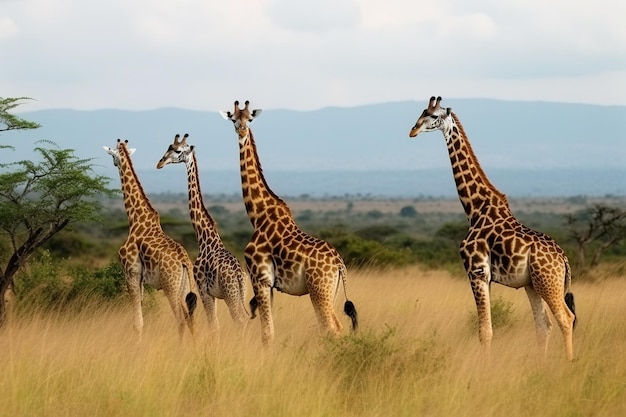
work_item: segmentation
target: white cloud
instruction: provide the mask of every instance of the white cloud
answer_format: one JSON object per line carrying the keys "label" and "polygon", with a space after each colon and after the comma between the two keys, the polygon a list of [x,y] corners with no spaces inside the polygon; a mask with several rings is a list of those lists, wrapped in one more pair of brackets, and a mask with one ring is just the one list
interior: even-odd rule
{"label": "white cloud", "polygon": [[439,92],[450,97],[483,97],[600,102],[603,89],[614,103],[626,103],[626,26],[621,21],[626,14],[626,2],[619,0],[598,0],[593,3],[558,0],[465,1],[381,0],[235,0],[219,2],[200,0],[150,0],[91,2],[76,0],[4,1],[0,19],[0,58],[4,66],[0,87],[3,96],[31,96],[38,100],[28,107],[119,108],[151,108],[173,106],[202,109],[219,109],[236,99],[249,99],[266,108],[308,109],[332,105],[355,105],[382,101],[413,99]]}
{"label": "white cloud", "polygon": [[14,21],[8,17],[4,16],[0,16],[0,40],[7,39],[12,37],[17,34],[18,28]]}
{"label": "white cloud", "polygon": [[269,5],[268,10],[268,14],[273,22],[278,26],[288,30],[298,32],[321,33],[339,29],[350,29],[355,27],[358,23],[360,19],[360,11],[357,2],[353,0],[273,0]]}

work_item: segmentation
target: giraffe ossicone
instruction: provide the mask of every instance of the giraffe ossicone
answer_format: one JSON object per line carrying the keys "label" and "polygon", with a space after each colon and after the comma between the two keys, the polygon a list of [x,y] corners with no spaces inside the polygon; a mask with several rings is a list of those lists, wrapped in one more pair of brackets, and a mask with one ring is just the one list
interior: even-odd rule
{"label": "giraffe ossicone", "polygon": [[252,313],[258,308],[262,330],[262,340],[266,345],[271,343],[274,337],[274,326],[271,308],[273,290],[297,296],[309,294],[318,322],[329,334],[340,335],[342,326],[334,311],[334,304],[339,285],[343,285],[345,298],[344,312],[350,317],[353,331],[357,329],[358,323],[357,312],[353,303],[348,299],[346,291],[347,269],[342,258],[334,247],[327,242],[306,233],[298,227],[287,204],[271,190],[264,178],[250,123],[261,113],[261,109],[250,110],[249,101],[245,101],[245,107],[240,109],[239,102],[235,100],[233,112],[225,111],[219,112],[223,117],[233,123],[238,137],[243,200],[249,219],[254,229],[251,240],[246,246],[244,253],[255,296],[250,302]]}
{"label": "giraffe ossicone", "polygon": [[128,235],[118,252],[119,258],[124,271],[126,286],[132,303],[134,315],[134,327],[141,340],[143,329],[143,319],[142,306],[144,285],[149,285],[154,288],[163,291],[178,322],[178,329],[181,339],[186,325],[193,336],[195,323],[193,314],[197,303],[197,289],[193,275],[193,266],[184,247],[164,233],[161,226],[159,213],[154,209],[143,189],[134,169],[130,155],[135,151],[127,147],[128,141],[118,140],[115,148],[103,147],[106,152],[112,156],[114,165],[118,168],[123,194],[123,200],[129,223]]}
{"label": "giraffe ossicone", "polygon": [[493,334],[491,316],[490,283],[495,282],[514,288],[524,288],[531,305],[535,323],[537,338],[545,357],[552,324],[546,308],[550,309],[563,334],[567,360],[573,359],[572,333],[576,320],[573,295],[570,291],[571,273],[569,262],[564,252],[554,240],[545,234],[526,227],[511,212],[507,197],[492,184],[482,169],[459,119],[451,109],[440,107],[441,97],[433,97],[408,134],[412,138],[421,133],[441,130],[445,139],[459,198],[468,220],[468,233],[460,245],[460,254],[471,285],[477,307],[480,342],[489,350]]}
{"label": "giraffe ossicone", "polygon": [[210,214],[204,202],[200,184],[197,160],[194,146],[187,143],[189,135],[185,134],[181,140],[178,133],[162,157],[157,164],[157,170],[167,165],[181,163],[185,164],[187,175],[189,213],[198,244],[198,255],[194,263],[194,274],[206,312],[210,328],[215,331],[219,328],[216,299],[223,299],[228,307],[231,317],[240,328],[245,328],[249,318],[245,306],[247,276],[238,260],[225,246],[219,234],[217,223]]}

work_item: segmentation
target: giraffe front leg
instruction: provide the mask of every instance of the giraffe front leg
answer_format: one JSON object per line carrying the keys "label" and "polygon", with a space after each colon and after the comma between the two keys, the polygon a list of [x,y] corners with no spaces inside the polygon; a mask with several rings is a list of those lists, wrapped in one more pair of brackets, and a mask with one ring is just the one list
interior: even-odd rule
{"label": "giraffe front leg", "polygon": [[131,263],[129,264],[122,261],[124,269],[127,289],[131,303],[133,315],[133,327],[137,336],[138,341],[142,341],[142,336],[144,323],[142,311],[143,288],[143,284],[140,279],[141,272],[135,264]]}
{"label": "giraffe front leg", "polygon": [[262,329],[262,341],[264,345],[269,346],[272,342],[274,338],[274,327],[272,314],[271,297],[271,287],[267,286],[255,286],[254,290],[257,303],[257,307]]}
{"label": "giraffe front leg", "polygon": [[485,348],[488,355],[490,354],[490,350],[493,333],[490,302],[490,294],[489,275],[488,268],[480,267],[468,271],[468,274],[477,309],[479,338],[480,342]]}
{"label": "giraffe front leg", "polygon": [[257,308],[260,319],[262,330],[262,341],[265,346],[269,346],[272,342],[274,338],[274,327],[272,313],[272,280],[269,271],[264,271],[266,272],[251,273],[253,289],[254,291]]}
{"label": "giraffe front leg", "polygon": [[137,283],[127,284],[127,289],[131,300],[131,304],[133,313],[133,327],[137,335],[138,341],[142,340],[144,322],[143,317],[142,310],[142,306],[143,290],[140,284]]}

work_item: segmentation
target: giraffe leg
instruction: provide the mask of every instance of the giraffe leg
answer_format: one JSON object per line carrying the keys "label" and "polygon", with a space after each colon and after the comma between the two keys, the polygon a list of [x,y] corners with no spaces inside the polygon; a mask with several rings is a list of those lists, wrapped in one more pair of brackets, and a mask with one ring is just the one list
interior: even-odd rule
{"label": "giraffe leg", "polygon": [[244,306],[244,302],[240,296],[237,296],[227,292],[225,295],[224,300],[229,310],[230,315],[233,320],[240,328],[244,328],[248,321],[248,316],[245,310]]}
{"label": "giraffe leg", "polygon": [[573,360],[573,329],[575,318],[575,316],[566,304],[565,297],[557,295],[552,297],[544,296],[545,300],[553,314],[563,336],[567,360]]}
{"label": "giraffe leg", "polygon": [[217,305],[216,298],[209,294],[206,294],[203,301],[205,306],[205,310],[208,322],[209,328],[212,333],[217,333],[219,330],[219,323],[217,315]]}
{"label": "giraffe leg", "polygon": [[268,286],[254,285],[255,298],[257,301],[257,308],[261,323],[262,331],[262,343],[267,346],[270,345],[274,338],[274,327],[271,309],[271,287]]}
{"label": "giraffe leg", "polygon": [[491,316],[490,299],[490,290],[488,281],[483,271],[485,269],[479,269],[480,273],[472,272],[469,273],[470,279],[470,283],[474,297],[477,309],[479,333],[479,340],[484,347],[488,356],[490,353],[491,343],[493,336],[492,320]]}
{"label": "giraffe leg", "polygon": [[526,293],[530,302],[534,318],[536,333],[538,344],[543,353],[544,358],[547,358],[547,353],[549,337],[551,332],[552,324],[546,308],[546,304],[539,294],[535,290],[531,285],[527,285],[525,288]]}
{"label": "giraffe leg", "polygon": [[309,290],[311,301],[319,323],[329,334],[336,336],[340,335],[342,326],[337,317],[334,310],[334,304],[331,297],[328,295],[324,295],[322,290],[313,288]]}
{"label": "giraffe leg", "polygon": [[[132,261],[127,261],[123,257],[121,260],[124,270],[127,288],[131,302],[133,314],[133,326],[138,338],[138,341],[141,341],[143,333],[143,327],[144,323],[142,311],[143,289],[143,285],[140,279],[141,274],[140,265]],[[132,259],[132,254],[128,257]]]}
{"label": "giraffe leg", "polygon": [[136,333],[139,341],[141,341],[143,333],[143,327],[144,323],[142,311],[142,304],[143,292],[141,287],[139,283],[128,283],[127,288],[131,301],[132,308],[134,317],[133,320],[133,326]]}

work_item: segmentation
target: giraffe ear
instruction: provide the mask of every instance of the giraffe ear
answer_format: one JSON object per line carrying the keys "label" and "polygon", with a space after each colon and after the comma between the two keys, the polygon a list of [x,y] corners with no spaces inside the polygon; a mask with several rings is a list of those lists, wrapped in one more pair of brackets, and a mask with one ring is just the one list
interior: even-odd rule
{"label": "giraffe ear", "polygon": [[136,150],[136,148],[129,148],[128,151],[129,156],[132,156]]}
{"label": "giraffe ear", "polygon": [[257,117],[261,114],[262,110],[263,109],[254,109],[251,113],[252,118],[256,118]]}
{"label": "giraffe ear", "polygon": [[219,111],[220,115],[226,120],[231,120],[232,116],[232,113],[229,111]]}

